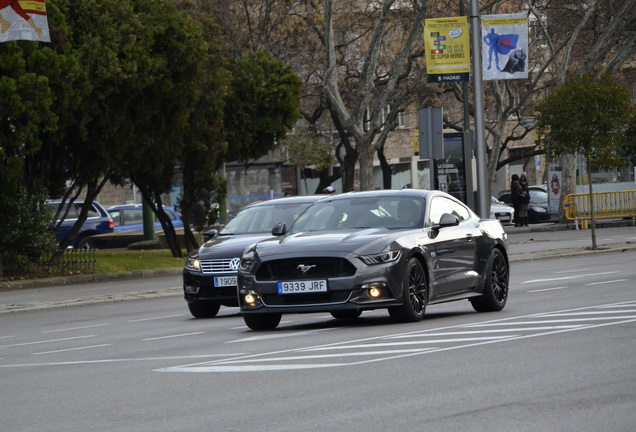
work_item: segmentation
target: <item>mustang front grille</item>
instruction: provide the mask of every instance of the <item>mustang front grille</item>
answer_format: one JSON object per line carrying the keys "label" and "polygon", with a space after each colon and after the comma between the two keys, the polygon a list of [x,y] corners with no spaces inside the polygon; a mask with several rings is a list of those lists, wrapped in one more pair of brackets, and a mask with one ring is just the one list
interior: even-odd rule
{"label": "mustang front grille", "polygon": [[353,276],[356,271],[355,267],[346,259],[325,257],[309,257],[307,258],[296,258],[290,259],[269,261],[261,264],[257,271],[256,276],[257,280],[276,280],[280,281],[289,280],[293,280],[301,278],[309,279]]}

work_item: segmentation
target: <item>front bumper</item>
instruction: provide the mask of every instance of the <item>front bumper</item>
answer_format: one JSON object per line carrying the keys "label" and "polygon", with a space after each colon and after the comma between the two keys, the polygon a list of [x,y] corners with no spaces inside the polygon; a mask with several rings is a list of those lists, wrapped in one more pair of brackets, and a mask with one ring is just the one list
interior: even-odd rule
{"label": "front bumper", "polygon": [[[310,293],[278,294],[278,281],[269,280],[263,281],[250,274],[238,273],[238,295],[239,305],[242,313],[301,313],[326,312],[348,310],[368,310],[402,305],[402,270],[405,265],[401,262],[383,265],[369,266],[360,266],[353,276],[327,278],[327,292]],[[372,288],[379,290],[379,295],[375,297],[369,294]]]}
{"label": "front bumper", "polygon": [[202,274],[197,272],[193,272],[184,269],[183,274],[183,283],[184,297],[187,303],[192,304],[201,303],[209,303],[220,304],[226,306],[238,306],[237,291],[236,286],[214,287],[214,278],[220,276],[229,276],[226,274],[222,275]]}

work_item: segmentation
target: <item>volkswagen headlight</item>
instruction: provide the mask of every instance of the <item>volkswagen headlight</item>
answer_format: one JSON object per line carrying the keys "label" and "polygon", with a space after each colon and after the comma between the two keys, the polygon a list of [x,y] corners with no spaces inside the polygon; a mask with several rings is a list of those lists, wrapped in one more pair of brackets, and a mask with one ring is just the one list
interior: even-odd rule
{"label": "volkswagen headlight", "polygon": [[199,259],[198,254],[193,254],[189,256],[188,256],[185,267],[189,270],[197,272],[201,272],[201,268]]}

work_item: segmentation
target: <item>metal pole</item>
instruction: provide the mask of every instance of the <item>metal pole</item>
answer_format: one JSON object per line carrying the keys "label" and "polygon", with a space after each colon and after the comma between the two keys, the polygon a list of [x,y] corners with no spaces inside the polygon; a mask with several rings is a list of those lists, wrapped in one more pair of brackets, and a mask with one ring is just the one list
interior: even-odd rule
{"label": "metal pole", "polygon": [[483,83],[481,53],[481,35],[478,0],[471,0],[470,28],[471,34],[473,57],[473,65],[475,124],[476,154],[477,167],[477,208],[479,216],[486,219],[489,215],[489,198],[488,200],[489,189],[487,179],[487,156],[485,134],[483,90]]}

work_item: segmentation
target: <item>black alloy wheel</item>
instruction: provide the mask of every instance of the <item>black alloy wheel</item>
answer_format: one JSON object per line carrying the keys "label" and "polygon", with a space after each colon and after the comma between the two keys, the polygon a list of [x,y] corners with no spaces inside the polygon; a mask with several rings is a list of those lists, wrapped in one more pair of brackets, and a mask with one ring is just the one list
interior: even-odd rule
{"label": "black alloy wheel", "polygon": [[503,309],[507,301],[509,288],[509,270],[508,265],[502,252],[498,249],[494,249],[489,258],[486,269],[486,279],[483,294],[481,297],[470,299],[471,303],[474,309],[479,312],[486,312],[499,311]]}
{"label": "black alloy wheel", "polygon": [[417,322],[423,319],[428,300],[428,282],[421,262],[416,258],[411,258],[406,265],[403,283],[403,300],[402,305],[389,308],[389,313],[392,319],[397,322]]}

